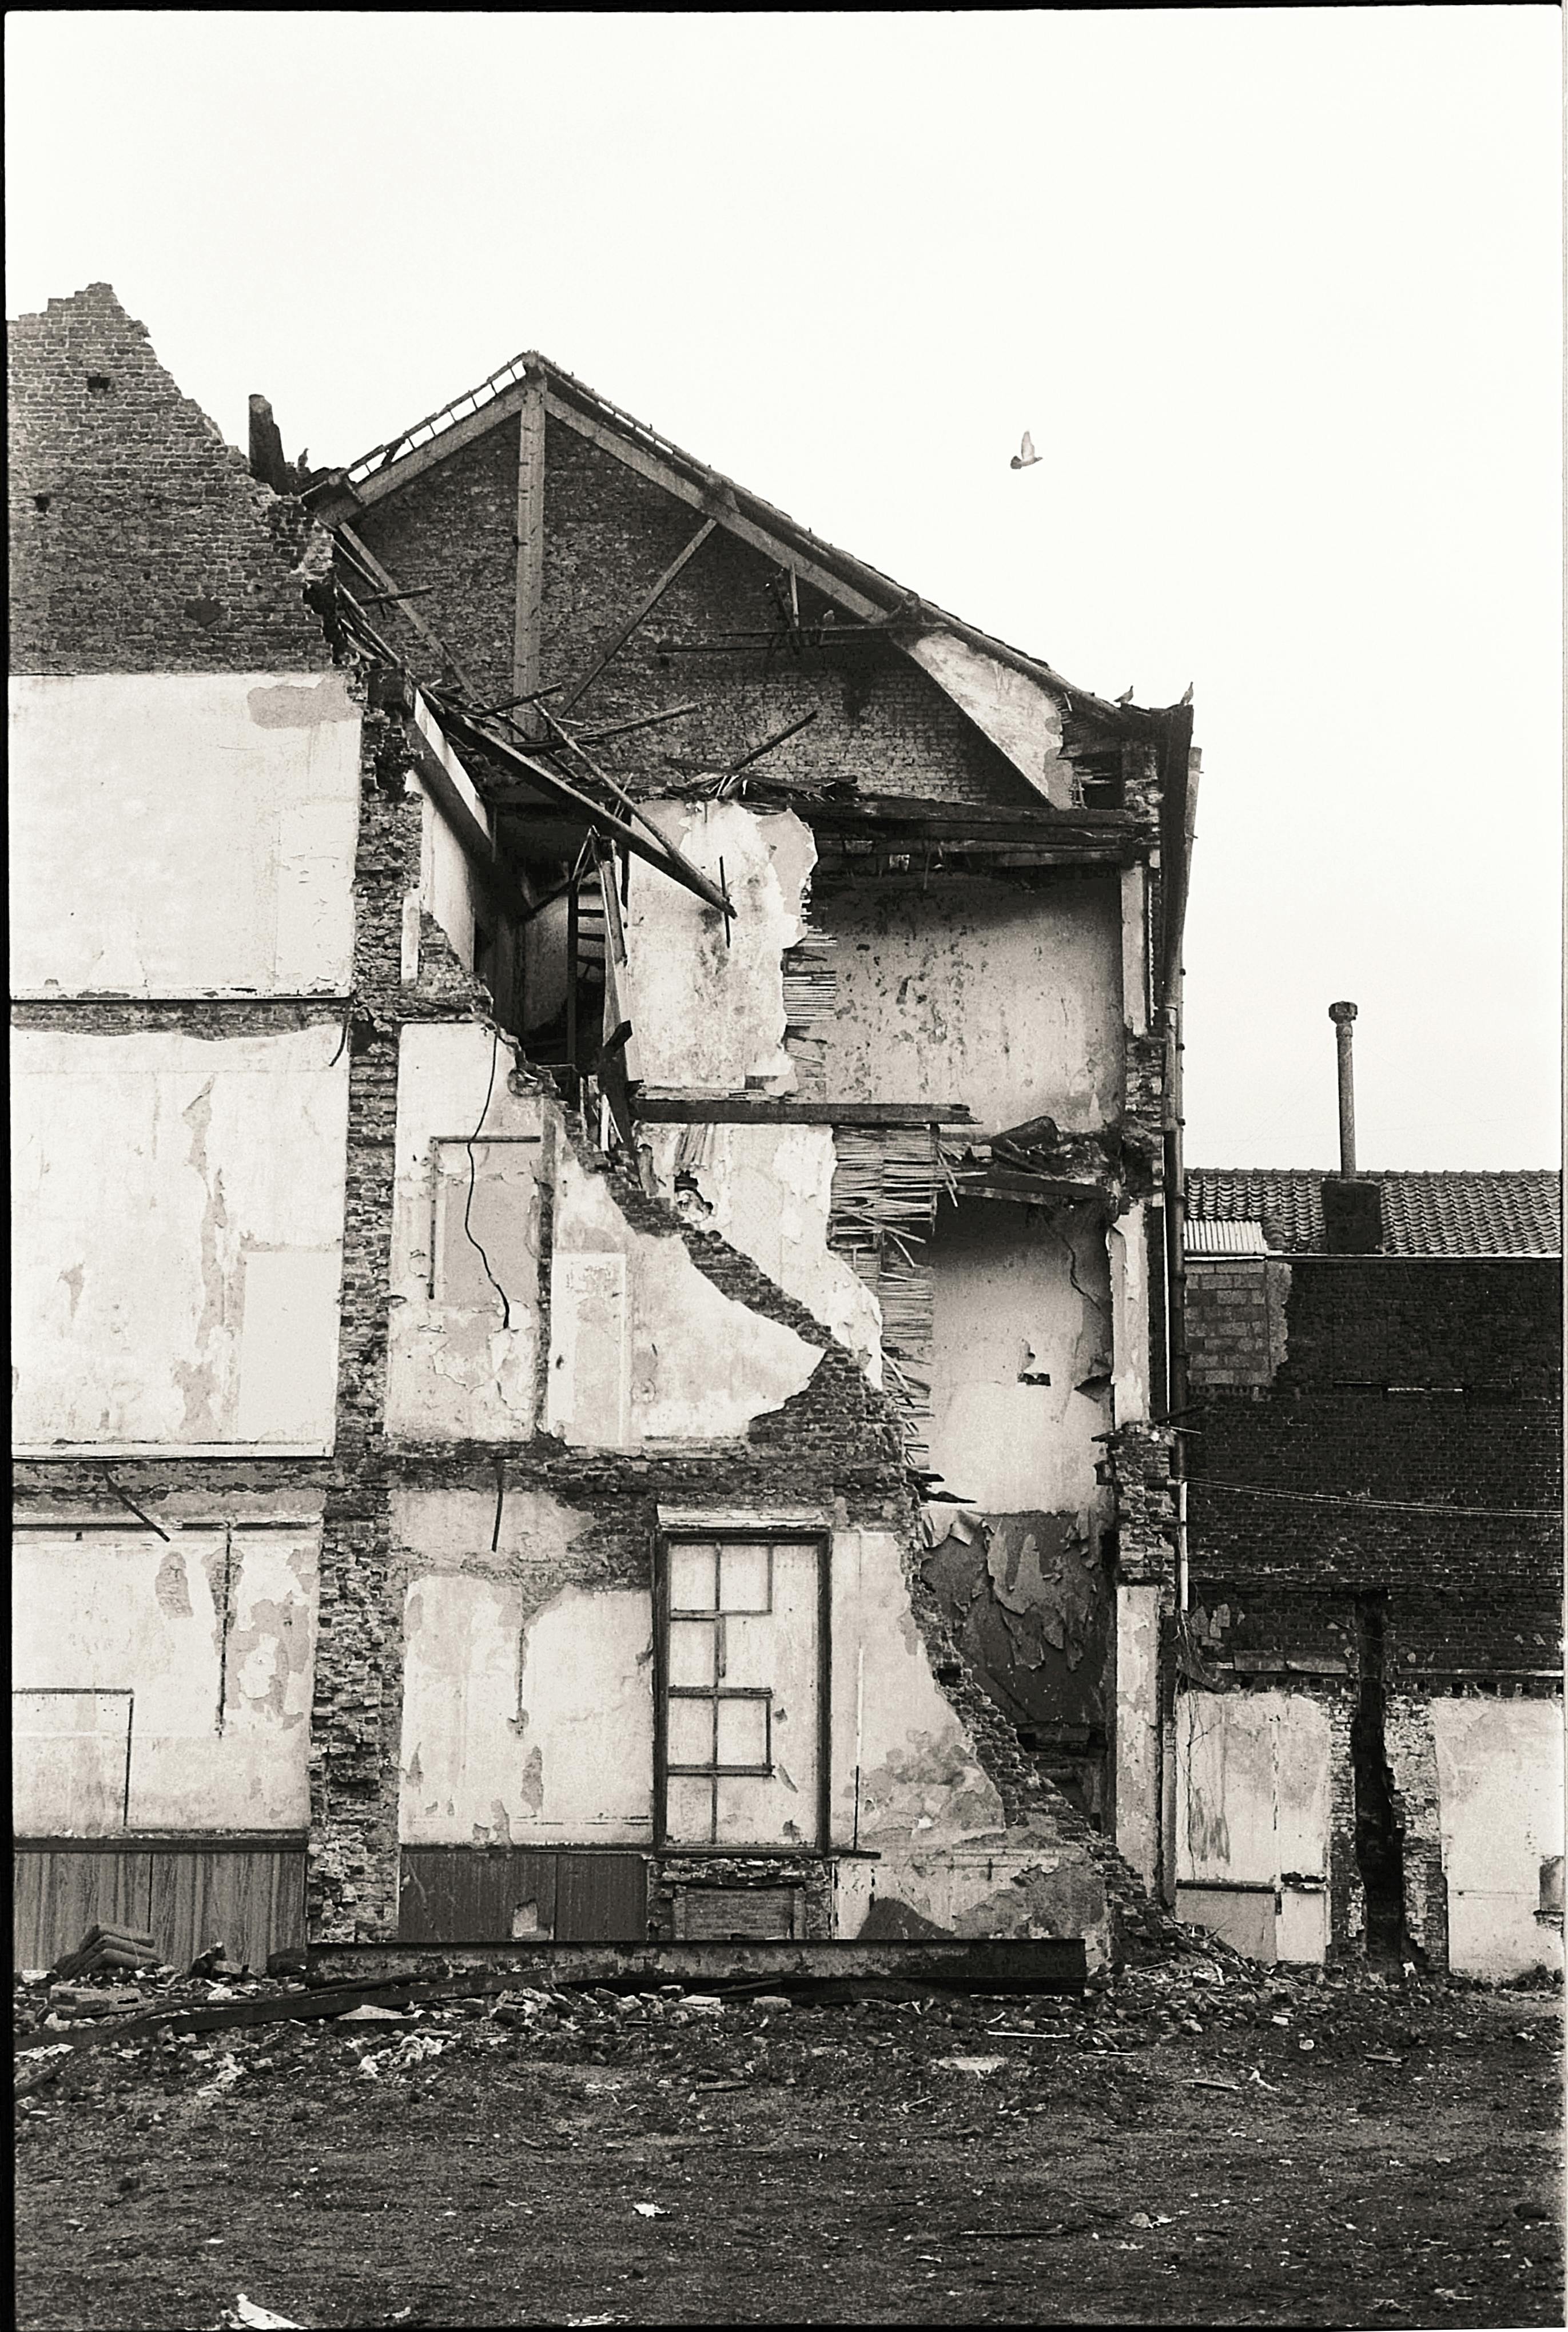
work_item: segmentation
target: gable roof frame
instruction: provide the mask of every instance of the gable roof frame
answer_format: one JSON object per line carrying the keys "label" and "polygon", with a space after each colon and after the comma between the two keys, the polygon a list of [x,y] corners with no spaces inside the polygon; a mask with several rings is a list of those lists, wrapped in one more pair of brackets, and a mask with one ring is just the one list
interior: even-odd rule
{"label": "gable roof frame", "polygon": [[1052,667],[961,620],[814,535],[775,507],[705,465],[537,352],[524,351],[471,391],[320,482],[306,497],[321,522],[337,527],[400,489],[521,411],[531,383],[542,386],[546,414],[619,463],[798,577],[857,621],[876,626],[932,678],[962,714],[1047,799],[1038,771],[1022,765],[1008,741],[978,715],[970,692],[958,695],[922,645],[943,633],[1059,698],[1064,708],[1088,712],[1120,733],[1160,741],[1166,716],[1155,709],[1114,704],[1070,683]]}

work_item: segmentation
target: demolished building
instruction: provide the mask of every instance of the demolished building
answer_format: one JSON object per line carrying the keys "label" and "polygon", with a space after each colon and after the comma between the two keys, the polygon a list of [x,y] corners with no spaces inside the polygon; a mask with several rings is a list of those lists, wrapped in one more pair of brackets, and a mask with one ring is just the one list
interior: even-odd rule
{"label": "demolished building", "polygon": [[[1186,1565],[1177,1620],[1178,1908],[1255,1957],[1315,1963],[1362,1954],[1497,1981],[1562,1969],[1563,1846],[1562,1604],[1562,1250],[1559,1178],[1553,1172],[1356,1172],[1353,1129],[1335,1177],[1298,1171],[1190,1171],[1186,1179]],[[1355,1008],[1337,1005],[1343,1062]]]}
{"label": "demolished building", "polygon": [[1190,709],[1108,704],[843,555],[532,354],[343,472],[293,469],[261,399],[247,459],[177,388],[106,285],[12,326],[13,769],[18,1950],[46,1962],[95,1917],[135,1918],[174,1956],[220,1938],[253,1964],[272,1949],[1065,1937],[1104,1957],[1117,1903],[1173,1888],[1169,1712],[1178,1524],[1170,1411],[1178,1362],[1180,955],[1195,781]]}

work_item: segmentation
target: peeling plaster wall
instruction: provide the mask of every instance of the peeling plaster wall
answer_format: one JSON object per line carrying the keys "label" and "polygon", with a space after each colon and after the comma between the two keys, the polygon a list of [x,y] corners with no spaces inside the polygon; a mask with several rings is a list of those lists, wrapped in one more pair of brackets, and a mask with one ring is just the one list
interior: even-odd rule
{"label": "peeling plaster wall", "polygon": [[1138,1201],[1107,1232],[1112,1306],[1113,1403],[1115,1426],[1147,1419],[1151,1412],[1151,1348],[1152,1335],[1148,1209]]}
{"label": "peeling plaster wall", "polygon": [[542,1105],[537,1094],[514,1095],[508,1082],[514,1060],[510,1047],[482,1024],[406,1024],[399,1044],[387,1423],[390,1434],[440,1439],[526,1439],[537,1423],[542,1190],[549,1170]]}
{"label": "peeling plaster wall", "polygon": [[359,715],[340,674],[190,673],[29,677],[11,681],[12,990],[20,996],[342,994],[348,989],[352,944],[351,881],[359,794]]}
{"label": "peeling plaster wall", "polygon": [[308,1820],[308,1729],[311,1700],[320,1524],[280,1529],[175,1526],[167,1544],[144,1529],[19,1530],[14,1551],[13,1626],[14,1824],[20,1835],[110,1835],[123,1830],[302,1830]]}
{"label": "peeling plaster wall", "polygon": [[908,652],[999,748],[1043,798],[1062,810],[1074,804],[1074,770],[1062,752],[1062,705],[1049,691],[1028,675],[975,648],[953,634],[932,631],[913,641]]}
{"label": "peeling plaster wall", "polygon": [[648,1843],[652,1838],[653,1738],[651,1598],[645,1591],[563,1587],[552,1603],[525,1620],[525,1589],[520,1582],[471,1575],[424,1573],[407,1591],[400,1833],[406,1844]]}
{"label": "peeling plaster wall", "polygon": [[1160,1749],[1158,1727],[1158,1687],[1161,1588],[1152,1584],[1118,1585],[1115,1591],[1114,1759],[1114,1835],[1119,1852],[1147,1886],[1153,1886],[1159,1865],[1160,1809]]}
{"label": "peeling plaster wall", "polygon": [[925,1637],[916,1620],[897,1537],[893,1532],[836,1530],[832,1553],[832,1822],[835,1843],[856,1842],[881,1857],[875,1863],[839,1863],[837,1912],[839,1933],[894,1935],[939,1932],[978,1935],[1085,1935],[1093,1961],[1103,1947],[1105,1913],[1103,1882],[1091,1861],[1046,1821],[1006,1826],[1002,1802],[933,1673]]}
{"label": "peeling plaster wall", "polygon": [[1265,1959],[1322,1964],[1326,1956],[1334,1759],[1331,1713],[1322,1700],[1305,1694],[1258,1691],[1221,1694],[1198,1691],[1183,1694],[1178,1704],[1177,1883],[1181,1915]]}
{"label": "peeling plaster wall", "polygon": [[1092,1531],[1079,1515],[1031,1512],[981,1518],[932,1507],[932,1530],[946,1530],[924,1559],[923,1569],[959,1644],[992,1700],[1009,1719],[1034,1733],[1097,1735],[1105,1727],[1104,1682],[1109,1652],[1112,1589]]}
{"label": "peeling plaster wall", "polygon": [[660,1193],[751,1258],[789,1295],[806,1306],[860,1362],[874,1384],[882,1384],[880,1305],[848,1262],[827,1245],[836,1148],[831,1126],[695,1123],[687,1125],[649,1124],[645,1131]]}
{"label": "peeling plaster wall", "polygon": [[[1448,1966],[1456,1973],[1499,1982],[1541,1965],[1560,1969],[1563,1959],[1562,1924],[1542,1916],[1542,1864],[1563,1852],[1563,1735],[1562,1702],[1555,1700],[1437,1697],[1427,1705],[1436,1749],[1442,1861],[1447,1878]],[[1397,1786],[1404,1787],[1397,1731],[1390,1752]]]}
{"label": "peeling plaster wall", "polygon": [[977,878],[949,878],[926,892],[917,884],[874,883],[841,887],[817,900],[813,919],[837,939],[837,1005],[825,1063],[827,1092],[835,1099],[962,1102],[986,1131],[999,1131],[1047,1113],[1068,1132],[1092,1132],[1118,1121],[1123,1098],[1121,913],[1118,881],[1113,876],[1026,888]]}
{"label": "peeling plaster wall", "polygon": [[978,1201],[939,1209],[936,1232],[926,1251],[934,1274],[931,1448],[932,1466],[966,1501],[987,1513],[1098,1510],[1104,1503],[1096,1481],[1095,1437],[1110,1428],[1111,1305],[1104,1238],[1096,1223],[998,1202]]}
{"label": "peeling plaster wall", "polygon": [[931,1463],[965,1505],[934,1505],[926,1510],[933,1544],[923,1568],[961,1645],[990,1696],[1010,1721],[1038,1730],[1073,1729],[1081,1748],[1105,1725],[1104,1687],[1109,1645],[1111,1586],[1098,1545],[1110,1499],[1096,1477],[1097,1436],[1110,1428],[1111,1303],[1104,1236],[1093,1221],[985,1200],[941,1209],[928,1254],[934,1271]]}
{"label": "peeling plaster wall", "polygon": [[13,1204],[16,1247],[14,1435],[20,1449],[81,1446],[179,1450],[210,1447],[277,1447],[321,1453],[332,1447],[349,1071],[338,1028],[329,1023],[282,1033],[209,1039],[159,1028],[110,1034],[14,1031]]}
{"label": "peeling plaster wall", "polygon": [[634,859],[625,921],[627,962],[616,970],[624,1010],[635,1028],[640,1076],[649,1085],[725,1091],[742,1089],[750,1079],[782,1092],[793,1090],[797,1075],[784,1047],[783,952],[803,936],[802,893],[817,855],[810,833],[792,811],[759,815],[740,803],[645,804],[649,821],[717,884],[721,870],[735,911],[726,940],[725,919],[687,890]]}
{"label": "peeling plaster wall", "polygon": [[740,1435],[760,1415],[779,1410],[809,1383],[822,1355],[795,1332],[726,1295],[695,1265],[678,1234],[637,1230],[620,1209],[607,1176],[591,1172],[564,1150],[559,1160],[551,1264],[549,1429],[574,1448],[627,1448],[651,1440],[710,1440]]}

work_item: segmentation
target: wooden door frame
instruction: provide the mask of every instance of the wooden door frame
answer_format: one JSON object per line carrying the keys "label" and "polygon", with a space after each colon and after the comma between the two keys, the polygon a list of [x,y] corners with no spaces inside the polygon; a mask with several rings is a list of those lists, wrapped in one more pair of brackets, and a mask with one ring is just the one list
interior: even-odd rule
{"label": "wooden door frame", "polygon": [[[655,1852],[779,1858],[819,1857],[832,1852],[831,1726],[831,1534],[828,1531],[737,1524],[733,1525],[680,1528],[661,1526],[656,1534],[654,1554],[654,1845]],[[717,1546],[727,1542],[809,1546],[817,1562],[817,1754],[816,1843],[800,1847],[714,1843],[704,1848],[672,1848],[667,1833],[667,1680],[669,1634],[669,1551],[672,1544],[708,1543]]]}

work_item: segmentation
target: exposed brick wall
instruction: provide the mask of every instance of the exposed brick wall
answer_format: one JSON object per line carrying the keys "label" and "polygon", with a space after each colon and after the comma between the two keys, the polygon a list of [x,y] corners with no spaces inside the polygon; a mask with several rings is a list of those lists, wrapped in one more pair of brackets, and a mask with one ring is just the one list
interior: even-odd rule
{"label": "exposed brick wall", "polygon": [[1351,1733],[1355,1713],[1354,1687],[1316,1694],[1328,1711],[1330,1725],[1330,1832],[1329,1837],[1330,1960],[1358,1955],[1365,1948],[1367,1920],[1365,1891],[1355,1851],[1356,1813],[1355,1778]]}
{"label": "exposed brick wall", "polygon": [[1116,1576],[1121,1584],[1157,1584],[1169,1591],[1174,1587],[1176,1563],[1176,1506],[1173,1474],[1174,1433],[1168,1425],[1135,1420],[1102,1438],[1107,1453],[1096,1465],[1096,1477],[1114,1488],[1117,1544]]}
{"label": "exposed brick wall", "polygon": [[129,318],[107,284],[97,284],[10,325],[10,503],[12,670],[33,674],[312,670],[331,663],[320,623],[301,597],[307,582],[329,564],[330,546],[295,499],[280,497],[251,477],[247,461],[161,368],[141,325]]}
{"label": "exposed brick wall", "polygon": [[[1318,1690],[1305,1679],[1344,1675],[1343,1686],[1325,1686],[1336,1721],[1330,1878],[1333,1949],[1339,1955],[1365,1948],[1366,1907],[1355,1856],[1354,1777],[1348,1732],[1359,1685],[1364,1598],[1377,1599],[1386,1704],[1384,1735],[1404,1831],[1405,1916],[1410,1937],[1435,1967],[1447,1964],[1446,1902],[1429,1699],[1440,1693],[1550,1693],[1561,1689],[1559,1265],[1548,1260],[1298,1257],[1280,1262],[1188,1264],[1188,1315],[1194,1394],[1188,1422],[1190,1627],[1210,1681]],[[1291,1496],[1238,1496],[1209,1484],[1248,1484]]]}
{"label": "exposed brick wall", "polygon": [[1426,1699],[1390,1694],[1383,1733],[1394,1780],[1396,1817],[1403,1829],[1404,1915],[1409,1939],[1429,1965],[1441,1970],[1448,1965],[1448,1899],[1440,1838],[1440,1801],[1435,1738],[1429,1706]]}
{"label": "exposed brick wall", "polygon": [[[1557,1358],[1560,1267],[1553,1262],[1305,1257],[1292,1262],[1284,1359],[1266,1396],[1208,1389],[1192,1404],[1188,1445],[1193,1579],[1279,1586],[1402,1590],[1428,1597],[1439,1591],[1503,1611],[1556,1601],[1560,1563],[1561,1438]],[[1254,1497],[1206,1487],[1209,1480],[1309,1496]],[[1462,1511],[1399,1512],[1400,1505]]]}

